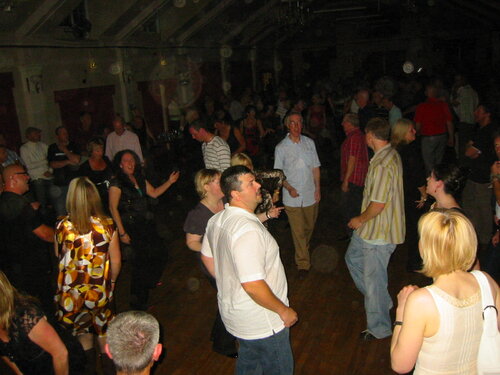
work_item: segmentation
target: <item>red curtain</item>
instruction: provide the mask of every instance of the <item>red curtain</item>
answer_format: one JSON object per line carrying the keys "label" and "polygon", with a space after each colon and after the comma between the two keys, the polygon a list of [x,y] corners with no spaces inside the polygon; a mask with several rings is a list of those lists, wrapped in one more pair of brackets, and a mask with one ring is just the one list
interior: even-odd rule
{"label": "red curtain", "polygon": [[71,137],[75,136],[78,128],[80,127],[80,113],[85,111],[90,113],[92,117],[92,121],[95,131],[107,127],[112,127],[112,121],[116,114],[114,110],[113,101],[113,97],[115,90],[115,86],[102,86],[98,87],[94,87],[75,89],[56,91],[54,92],[55,102],[59,103],[62,123],[68,130]]}

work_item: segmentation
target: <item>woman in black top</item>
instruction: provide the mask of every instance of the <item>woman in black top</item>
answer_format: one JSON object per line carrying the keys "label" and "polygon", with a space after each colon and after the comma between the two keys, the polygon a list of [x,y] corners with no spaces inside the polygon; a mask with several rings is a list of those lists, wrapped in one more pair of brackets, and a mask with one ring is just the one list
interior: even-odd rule
{"label": "woman in black top", "polygon": [[[184,230],[186,234],[186,245],[199,256],[201,251],[202,241],[208,221],[214,215],[224,209],[223,199],[224,195],[221,190],[220,185],[220,174],[217,170],[209,169],[202,169],[195,174],[195,184],[196,190],[200,198],[200,202],[189,212],[184,224]],[[225,328],[218,310],[217,315],[213,325],[211,335],[213,342],[213,350],[223,355],[234,358],[238,356],[234,337]],[[202,270],[207,277],[212,286],[217,289],[215,280],[206,269],[199,257]]]}
{"label": "woman in black top", "polygon": [[153,288],[160,279],[167,256],[161,239],[155,229],[154,216],[149,207],[148,197],[157,198],[170,188],[179,179],[179,172],[172,172],[167,181],[155,188],[143,176],[139,158],[136,153],[131,150],[123,150],[115,155],[114,160],[116,175],[112,181],[109,191],[109,206],[112,217],[117,227],[121,242],[132,245],[134,250],[133,271],[131,286],[131,307],[142,310],[147,309],[148,289]]}
{"label": "woman in black top", "polygon": [[94,138],[88,143],[87,148],[89,159],[80,166],[80,174],[89,178],[94,184],[98,190],[102,203],[103,209],[108,210],[108,189],[113,173],[111,162],[104,154],[104,140],[101,138]]}
{"label": "woman in black top", "polygon": [[[64,343],[54,327],[50,324],[34,298],[22,295],[13,287],[3,272],[0,271],[0,288],[2,295],[0,299],[0,355],[15,374],[52,374],[59,375],[83,373],[85,366],[83,350],[77,341],[72,342],[76,345],[71,347],[70,343]],[[70,359],[73,369],[70,371]]]}
{"label": "woman in black top", "polygon": [[215,122],[216,134],[227,142],[230,148],[231,156],[244,151],[246,147],[244,138],[240,130],[230,124],[229,117],[225,112],[222,111],[217,114],[218,119]]}

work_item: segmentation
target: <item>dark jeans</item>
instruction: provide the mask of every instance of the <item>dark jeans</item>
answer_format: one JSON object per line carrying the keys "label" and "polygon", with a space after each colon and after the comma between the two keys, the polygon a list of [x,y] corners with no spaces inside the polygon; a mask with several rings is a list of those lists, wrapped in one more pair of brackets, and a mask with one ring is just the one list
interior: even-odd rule
{"label": "dark jeans", "polygon": [[406,267],[408,271],[414,271],[421,270],[422,266],[422,260],[419,252],[418,245],[419,240],[418,229],[418,222],[420,218],[424,211],[424,209],[420,210],[416,208],[416,204],[413,199],[405,203],[406,227],[406,233],[405,244],[407,248],[407,254],[408,254]]}
{"label": "dark jeans", "polygon": [[290,343],[289,332],[289,328],[285,328],[269,337],[261,339],[251,340],[237,339],[240,345],[239,356],[237,361],[235,375],[292,375],[294,366],[293,356]]}
{"label": "dark jeans", "polygon": [[361,208],[363,197],[363,193],[364,187],[349,183],[349,192],[341,192],[341,198],[340,207],[342,215],[343,221],[347,234],[351,234],[353,230],[347,227],[348,222],[354,217],[358,216],[361,212]]}
{"label": "dark jeans", "polygon": [[44,218],[48,216],[48,206],[50,202],[51,204],[51,199],[50,195],[52,184],[53,186],[52,180],[41,179],[31,180],[31,187],[34,194],[34,199],[40,203],[40,213]]}

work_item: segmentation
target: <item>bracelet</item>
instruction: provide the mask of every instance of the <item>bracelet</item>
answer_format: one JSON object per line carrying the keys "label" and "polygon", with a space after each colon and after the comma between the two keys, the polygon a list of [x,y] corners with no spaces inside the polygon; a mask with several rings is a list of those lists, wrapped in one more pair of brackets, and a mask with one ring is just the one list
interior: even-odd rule
{"label": "bracelet", "polygon": [[266,211],[266,216],[268,219],[272,219],[272,218],[269,214],[268,212],[270,211]]}
{"label": "bracelet", "polygon": [[403,322],[402,321],[398,321],[396,320],[393,324],[393,326],[402,326],[403,324]]}
{"label": "bracelet", "polygon": [[120,237],[123,237],[128,234],[126,232],[122,234],[119,234]]}

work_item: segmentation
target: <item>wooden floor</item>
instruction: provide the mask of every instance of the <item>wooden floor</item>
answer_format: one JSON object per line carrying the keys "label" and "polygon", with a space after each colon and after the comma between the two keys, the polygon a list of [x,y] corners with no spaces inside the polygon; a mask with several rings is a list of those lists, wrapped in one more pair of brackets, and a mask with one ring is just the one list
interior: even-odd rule
{"label": "wooden floor", "polygon": [[[313,268],[305,280],[299,280],[293,261],[293,246],[286,220],[274,222],[270,230],[278,241],[288,280],[290,305],[298,312],[299,321],[291,330],[291,338],[295,362],[295,374],[348,374],[373,375],[391,374],[389,354],[390,338],[368,343],[359,341],[358,335],[366,326],[362,295],[356,289],[350,277],[343,258],[347,247],[347,242],[335,242],[339,235],[338,188],[331,188],[329,192],[324,190],[318,222],[312,241],[312,249],[320,249],[314,258],[322,268],[331,268],[330,272],[319,272]],[[171,248],[172,258],[163,275],[163,285],[152,291],[150,312],[160,320],[163,331],[163,344],[166,350],[166,356],[157,366],[154,373],[174,375],[179,374],[228,375],[234,373],[235,361],[212,352],[209,336],[216,309],[216,295],[199,269],[195,255],[185,247],[181,228],[185,215],[176,212],[171,222],[176,228],[174,233],[175,239]],[[401,287],[409,283],[422,285],[427,282],[422,276],[405,272],[406,252],[404,247],[398,247],[389,266],[389,278],[390,292],[394,299]],[[325,251],[324,245],[331,247],[330,253]],[[118,309],[127,307],[118,303]]]}
{"label": "wooden floor", "polygon": [[[270,230],[278,241],[288,280],[290,305],[298,312],[299,321],[291,330],[291,338],[295,362],[295,374],[381,375],[391,374],[389,354],[390,338],[367,343],[358,339],[359,333],[366,328],[362,296],[354,286],[344,262],[347,243],[334,241],[341,233],[338,213],[339,187],[324,187],[318,222],[312,239],[313,259],[318,267],[312,269],[305,280],[299,280],[293,261],[293,247],[286,219],[272,222]],[[163,284],[152,292],[149,311],[158,319],[162,327],[162,341],[166,354],[153,372],[157,375],[229,375],[234,373],[235,361],[212,352],[209,337],[216,310],[216,295],[199,268],[195,254],[185,247],[182,225],[188,209],[196,203],[191,199],[185,199],[164,210],[162,223],[170,228],[171,245],[170,250],[171,258],[162,278]],[[396,250],[389,266],[389,288],[394,300],[401,287],[409,283],[422,285],[427,282],[422,276],[405,272],[406,253],[405,248],[400,246]],[[129,273],[126,264],[117,284],[116,301],[118,313],[128,309],[128,297]],[[316,268],[331,269],[320,273]],[[5,371],[0,364],[0,372]]]}

